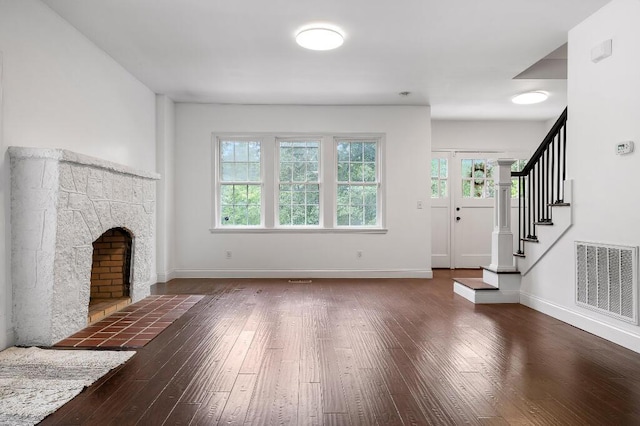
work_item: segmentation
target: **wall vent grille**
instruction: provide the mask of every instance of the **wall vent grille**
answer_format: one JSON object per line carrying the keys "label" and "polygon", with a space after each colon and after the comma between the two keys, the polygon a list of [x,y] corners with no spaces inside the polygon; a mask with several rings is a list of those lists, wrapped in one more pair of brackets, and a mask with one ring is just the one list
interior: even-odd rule
{"label": "wall vent grille", "polygon": [[578,305],[627,322],[638,324],[637,258],[638,247],[619,246],[576,241],[576,304]]}

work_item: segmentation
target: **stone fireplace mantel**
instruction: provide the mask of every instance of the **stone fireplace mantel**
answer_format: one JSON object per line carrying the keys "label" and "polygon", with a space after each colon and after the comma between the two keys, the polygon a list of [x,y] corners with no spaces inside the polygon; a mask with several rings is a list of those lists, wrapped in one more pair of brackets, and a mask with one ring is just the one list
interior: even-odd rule
{"label": "stone fireplace mantel", "polygon": [[92,242],[109,229],[119,227],[128,230],[133,237],[131,284],[131,301],[141,300],[150,293],[155,223],[155,182],[160,176],[155,173],[136,170],[128,167],[66,150],[16,147],[9,147],[11,166],[11,260],[13,292],[13,315],[16,345],[51,345],[86,326],[89,300],[92,257]]}

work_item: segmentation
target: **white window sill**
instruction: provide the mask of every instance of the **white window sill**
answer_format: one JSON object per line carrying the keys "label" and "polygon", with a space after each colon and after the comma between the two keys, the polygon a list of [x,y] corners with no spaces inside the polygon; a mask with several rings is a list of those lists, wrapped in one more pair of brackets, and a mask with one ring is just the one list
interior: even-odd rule
{"label": "white window sill", "polygon": [[209,233],[221,233],[238,234],[242,233],[249,234],[266,234],[270,233],[299,234],[386,234],[389,230],[385,228],[263,228],[259,227],[253,228],[247,228],[235,227],[233,228],[211,228]]}

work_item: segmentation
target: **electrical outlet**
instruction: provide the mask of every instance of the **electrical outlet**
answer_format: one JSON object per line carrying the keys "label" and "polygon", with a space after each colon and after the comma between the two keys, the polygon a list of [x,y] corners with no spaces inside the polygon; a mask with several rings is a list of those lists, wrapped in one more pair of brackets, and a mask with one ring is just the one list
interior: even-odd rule
{"label": "electrical outlet", "polygon": [[356,256],[358,259],[362,258],[363,254],[363,251],[359,250],[356,251]]}
{"label": "electrical outlet", "polygon": [[418,200],[417,203],[417,209],[423,209],[423,202],[422,200]]}
{"label": "electrical outlet", "polygon": [[225,250],[225,258],[227,259],[231,259],[232,257],[232,251],[227,250],[226,252]]}

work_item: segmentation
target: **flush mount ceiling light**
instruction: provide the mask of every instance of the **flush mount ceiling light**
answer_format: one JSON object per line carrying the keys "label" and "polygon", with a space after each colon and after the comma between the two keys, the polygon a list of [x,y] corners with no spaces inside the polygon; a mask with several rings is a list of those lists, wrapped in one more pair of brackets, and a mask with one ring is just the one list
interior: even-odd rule
{"label": "flush mount ceiling light", "polygon": [[545,101],[549,96],[547,92],[541,91],[531,91],[533,92],[528,92],[517,95],[512,98],[512,102],[516,104],[526,105],[540,103]]}
{"label": "flush mount ceiling light", "polygon": [[297,43],[306,49],[324,51],[322,50],[331,50],[341,46],[344,41],[344,36],[341,30],[335,26],[322,24],[312,24],[304,27],[298,31],[295,38]]}

